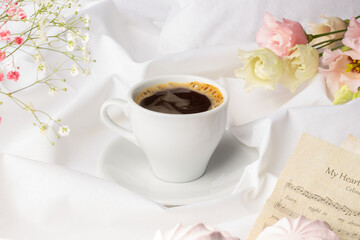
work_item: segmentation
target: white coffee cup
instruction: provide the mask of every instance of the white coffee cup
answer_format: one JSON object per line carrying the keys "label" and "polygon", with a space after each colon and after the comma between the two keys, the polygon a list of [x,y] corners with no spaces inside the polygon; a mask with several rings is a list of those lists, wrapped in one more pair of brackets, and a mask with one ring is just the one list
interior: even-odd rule
{"label": "white coffee cup", "polygon": [[[186,182],[194,180],[202,176],[206,170],[209,161],[212,155],[223,135],[227,124],[227,118],[228,94],[225,88],[215,81],[203,77],[184,75],[173,75],[153,78],[139,83],[132,87],[129,92],[127,101],[115,98],[105,101],[101,109],[101,116],[104,123],[110,128],[116,131],[123,137],[136,144],[144,151],[153,172],[160,179],[171,182]],[[160,84],[171,82],[177,82],[184,83],[193,81],[209,84],[214,86],[220,90],[223,96],[223,103],[215,108],[200,113],[184,114],[172,114],[155,112],[142,107],[135,102],[135,99],[143,89]],[[127,129],[112,120],[108,113],[108,108],[113,105],[120,107],[123,112],[130,121],[132,130]]]}

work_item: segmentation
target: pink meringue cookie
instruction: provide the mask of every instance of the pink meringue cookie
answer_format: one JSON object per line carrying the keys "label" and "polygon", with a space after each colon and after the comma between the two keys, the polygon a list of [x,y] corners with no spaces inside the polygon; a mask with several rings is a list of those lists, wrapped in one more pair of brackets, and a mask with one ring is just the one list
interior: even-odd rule
{"label": "pink meringue cookie", "polygon": [[264,229],[257,238],[257,240],[318,240],[341,240],[331,229],[328,223],[320,220],[310,220],[303,216],[300,217],[293,219],[282,218],[275,224]]}
{"label": "pink meringue cookie", "polygon": [[228,234],[228,233],[212,228],[208,227],[201,223],[199,224],[194,225],[186,227],[185,227],[180,224],[178,224],[172,229],[167,232],[164,233],[159,230],[156,233],[154,240],[240,240],[239,238],[233,237]]}

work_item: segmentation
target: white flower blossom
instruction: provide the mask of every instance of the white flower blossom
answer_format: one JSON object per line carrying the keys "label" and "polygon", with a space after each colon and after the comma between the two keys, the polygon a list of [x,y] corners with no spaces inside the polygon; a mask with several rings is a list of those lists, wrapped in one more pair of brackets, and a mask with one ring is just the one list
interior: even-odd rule
{"label": "white flower blossom", "polygon": [[90,37],[89,33],[85,33],[82,37],[82,42],[84,45],[88,43],[90,39]]}
{"label": "white flower blossom", "polygon": [[52,87],[50,88],[49,89],[48,93],[50,96],[54,96],[57,95],[58,92],[56,88]]}
{"label": "white flower blossom", "polygon": [[81,29],[77,29],[79,30],[77,31],[76,32],[77,37],[81,36],[83,33]]}
{"label": "white flower blossom", "polygon": [[74,51],[75,47],[76,49],[77,43],[77,42],[73,40],[69,40],[67,46],[66,47],[68,51]]}
{"label": "white flower blossom", "polygon": [[48,16],[44,14],[39,14],[39,19],[38,23],[39,27],[41,30],[45,30],[49,25],[49,23]]}
{"label": "white flower blossom", "polygon": [[70,72],[72,76],[75,76],[79,74],[79,71],[76,65],[77,64],[74,64],[71,69]]}
{"label": "white flower blossom", "polygon": [[70,133],[70,128],[67,126],[61,126],[58,131],[58,134],[63,137],[68,136]]}
{"label": "white flower blossom", "polygon": [[36,63],[38,64],[43,61],[43,58],[40,52],[36,51],[38,52],[33,56]]}
{"label": "white flower blossom", "polygon": [[34,108],[32,104],[33,103],[30,103],[26,105],[25,108],[26,111],[30,112],[34,110]]}
{"label": "white flower blossom", "polygon": [[38,72],[42,74],[46,73],[47,69],[46,62],[45,61],[41,61],[38,65]]}
{"label": "white flower blossom", "polygon": [[40,133],[44,135],[45,134],[46,134],[49,128],[49,125],[47,124],[41,123],[39,127],[40,129]]}
{"label": "white flower blossom", "polygon": [[82,58],[82,59],[86,64],[90,63],[91,59],[90,55],[88,53],[87,55],[83,55]]}
{"label": "white flower blossom", "polygon": [[48,40],[46,32],[44,30],[40,30],[39,33],[39,38],[40,42],[47,42]]}
{"label": "white flower blossom", "polygon": [[90,25],[90,20],[91,22],[90,15],[89,14],[85,14],[83,18],[84,25],[87,27]]}
{"label": "white flower blossom", "polygon": [[65,31],[66,30],[66,26],[67,24],[64,17],[62,16],[64,15],[59,15],[57,18],[58,27],[61,31]]}
{"label": "white flower blossom", "polygon": [[87,76],[91,74],[91,70],[89,69],[84,69],[82,74],[83,76]]}
{"label": "white flower blossom", "polygon": [[90,63],[91,59],[91,55],[90,51],[87,47],[86,44],[84,47],[83,45],[81,49],[82,55],[82,59],[85,63],[89,64],[87,63]]}
{"label": "white flower blossom", "polygon": [[67,31],[67,32],[66,36],[68,41],[76,41],[78,38],[77,34],[76,34],[72,31]]}

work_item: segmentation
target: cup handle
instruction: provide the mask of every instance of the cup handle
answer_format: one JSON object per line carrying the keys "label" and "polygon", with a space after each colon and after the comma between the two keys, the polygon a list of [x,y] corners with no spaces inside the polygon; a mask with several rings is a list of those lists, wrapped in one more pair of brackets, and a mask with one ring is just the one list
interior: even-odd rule
{"label": "cup handle", "polygon": [[122,109],[122,114],[124,114],[124,108],[126,107],[127,103],[125,100],[114,98],[105,101],[102,106],[100,112],[101,118],[107,127],[117,132],[126,139],[134,143],[138,146],[140,146],[139,145],[133,132],[121,126],[117,123],[112,120],[108,113],[108,108],[111,106],[118,106]]}

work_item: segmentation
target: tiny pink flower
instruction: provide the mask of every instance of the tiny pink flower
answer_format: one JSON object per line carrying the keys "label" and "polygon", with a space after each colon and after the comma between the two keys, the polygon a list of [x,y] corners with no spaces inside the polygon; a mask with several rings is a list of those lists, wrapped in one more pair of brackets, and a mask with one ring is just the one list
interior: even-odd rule
{"label": "tiny pink flower", "polygon": [[15,37],[14,40],[14,42],[19,45],[21,45],[23,42],[23,38],[18,36],[19,37]]}
{"label": "tiny pink flower", "polygon": [[5,52],[4,52],[0,50],[0,62],[1,62],[5,59],[6,55]]}
{"label": "tiny pink flower", "polygon": [[0,40],[3,41],[9,41],[10,39],[10,31],[8,30],[4,30],[0,31]]}
{"label": "tiny pink flower", "polygon": [[6,12],[9,17],[11,17],[15,15],[17,10],[17,3],[13,3],[15,4],[12,4],[8,10]]}
{"label": "tiny pink flower", "polygon": [[280,57],[286,56],[292,53],[289,50],[297,44],[307,44],[308,42],[306,34],[304,30],[301,25],[297,22],[286,19],[283,19],[283,22],[276,21],[273,15],[267,12],[266,12],[264,16],[264,25],[260,27],[257,33],[256,37],[256,41],[260,47],[264,47],[268,48],[274,52]]}
{"label": "tiny pink flower", "polygon": [[343,40],[342,41],[344,45],[353,49],[359,52],[360,52],[360,23],[358,23],[354,17],[351,19]]}
{"label": "tiny pink flower", "polygon": [[4,80],[4,75],[1,71],[0,76],[0,82]]}
{"label": "tiny pink flower", "polygon": [[14,80],[16,83],[18,80],[20,75],[19,72],[15,71],[9,71],[7,74],[7,79],[10,80]]}
{"label": "tiny pink flower", "polygon": [[22,8],[19,8],[16,14],[19,19],[25,19],[27,16],[25,12]]}

